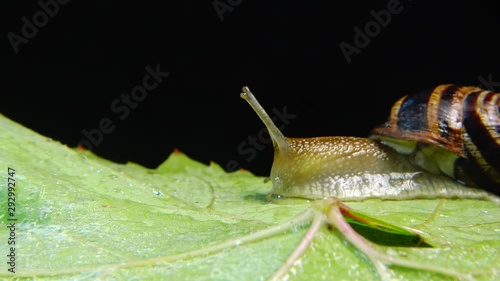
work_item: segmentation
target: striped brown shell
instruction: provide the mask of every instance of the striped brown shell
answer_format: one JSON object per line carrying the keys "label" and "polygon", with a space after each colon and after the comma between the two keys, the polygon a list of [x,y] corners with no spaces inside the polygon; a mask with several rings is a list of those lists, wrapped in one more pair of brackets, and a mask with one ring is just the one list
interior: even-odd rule
{"label": "striped brown shell", "polygon": [[437,146],[458,156],[453,161],[453,175],[456,179],[469,185],[498,191],[500,186],[500,94],[476,87],[445,84],[436,87],[430,91],[404,96],[393,105],[388,122],[372,130],[372,139],[387,139],[402,140],[416,143],[415,150],[410,153],[414,154],[429,146]]}

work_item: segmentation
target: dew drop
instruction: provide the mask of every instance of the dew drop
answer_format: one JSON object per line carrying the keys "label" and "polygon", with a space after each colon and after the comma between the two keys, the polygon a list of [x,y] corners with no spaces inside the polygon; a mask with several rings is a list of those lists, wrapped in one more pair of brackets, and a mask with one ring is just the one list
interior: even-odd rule
{"label": "dew drop", "polygon": [[164,196],[164,195],[161,191],[157,191],[153,189],[152,192],[157,195],[160,196]]}

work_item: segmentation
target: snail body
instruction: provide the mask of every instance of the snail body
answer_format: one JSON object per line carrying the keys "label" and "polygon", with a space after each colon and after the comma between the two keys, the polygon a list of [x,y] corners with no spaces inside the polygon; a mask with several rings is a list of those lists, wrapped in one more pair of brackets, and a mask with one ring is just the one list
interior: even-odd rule
{"label": "snail body", "polygon": [[[269,131],[274,147],[274,159],[269,178],[274,186],[267,196],[268,201],[275,194],[290,197],[299,197],[311,199],[322,199],[326,197],[336,197],[345,201],[373,198],[401,200],[423,198],[469,198],[490,200],[500,202],[500,198],[472,184],[470,173],[461,172],[466,165],[461,165],[451,173],[450,163],[465,158],[454,150],[449,151],[446,146],[440,146],[433,143],[426,145],[420,145],[423,140],[398,135],[395,131],[397,121],[391,120],[380,128],[376,128],[370,138],[336,136],[305,138],[288,138],[283,135],[247,87],[243,87],[243,91],[240,96],[248,102],[264,123]],[[432,156],[423,157],[434,150],[439,151]],[[494,176],[491,181],[498,184],[495,173],[490,173]],[[459,181],[452,179],[450,176],[460,175]],[[467,178],[467,185],[460,181]],[[495,137],[497,148],[500,141]],[[498,109],[497,111],[496,124],[498,125]],[[394,107],[392,113],[398,111]],[[495,123],[495,115],[491,118]],[[495,102],[499,102],[498,96]]]}

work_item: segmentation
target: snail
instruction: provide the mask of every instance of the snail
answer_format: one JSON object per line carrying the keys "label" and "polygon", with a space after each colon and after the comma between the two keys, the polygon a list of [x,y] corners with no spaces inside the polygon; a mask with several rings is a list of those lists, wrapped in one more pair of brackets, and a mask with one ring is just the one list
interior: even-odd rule
{"label": "snail", "polygon": [[485,189],[500,187],[500,94],[474,87],[465,87],[449,84],[436,86],[432,91],[405,96],[395,103],[391,111],[389,121],[373,130],[368,138],[349,136],[329,136],[306,138],[289,138],[284,136],[261,106],[248,87],[243,87],[240,96],[249,103],[268,129],[274,148],[274,159],[268,180],[272,181],[272,188],[265,197],[269,201],[273,195],[314,199],[333,197],[347,201],[358,201],[370,198],[401,200],[425,198],[460,198],[480,199],[500,202],[500,198]]}

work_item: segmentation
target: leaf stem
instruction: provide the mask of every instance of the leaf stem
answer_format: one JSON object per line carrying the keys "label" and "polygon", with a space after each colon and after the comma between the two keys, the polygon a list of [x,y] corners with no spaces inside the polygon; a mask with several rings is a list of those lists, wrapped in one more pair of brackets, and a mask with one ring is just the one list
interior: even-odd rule
{"label": "leaf stem", "polygon": [[292,253],[286,261],[274,274],[269,280],[272,281],[281,280],[286,275],[289,270],[308,248],[308,247],[312,242],[320,227],[325,220],[321,217],[324,215],[317,213],[314,217],[313,221],[308,231],[305,235],[301,242]]}
{"label": "leaf stem", "polygon": [[346,239],[369,258],[377,270],[382,280],[389,280],[390,278],[387,273],[387,266],[396,265],[416,269],[421,269],[455,277],[461,280],[475,280],[472,276],[442,267],[430,264],[424,264],[403,259],[381,253],[377,249],[373,247],[373,244],[357,233],[343,217],[342,212],[348,212],[348,209],[343,208],[344,205],[336,198],[330,198],[324,201],[326,201],[332,205],[326,216],[329,223],[333,224]]}

